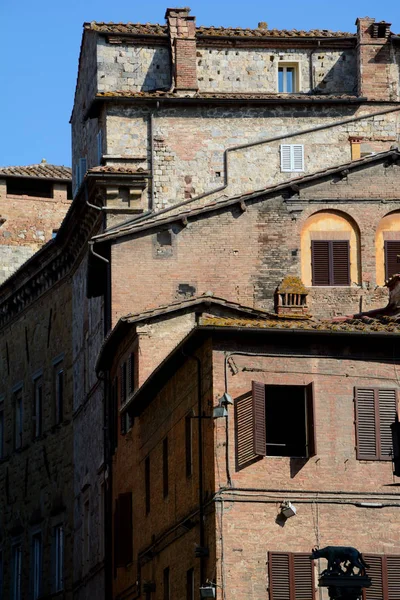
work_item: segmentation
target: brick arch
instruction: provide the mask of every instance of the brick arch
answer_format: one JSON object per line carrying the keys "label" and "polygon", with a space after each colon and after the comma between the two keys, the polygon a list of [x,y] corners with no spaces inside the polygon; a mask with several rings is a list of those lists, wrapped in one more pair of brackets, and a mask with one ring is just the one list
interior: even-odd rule
{"label": "brick arch", "polygon": [[303,283],[307,286],[312,286],[311,245],[312,240],[320,239],[331,240],[348,239],[350,243],[350,280],[351,284],[360,284],[361,276],[360,230],[355,220],[345,212],[327,209],[318,211],[309,216],[302,227],[301,236],[301,271]]}
{"label": "brick arch", "polygon": [[[376,284],[383,286],[385,282],[385,242],[391,242],[398,241],[400,246],[400,211],[392,211],[382,217],[377,226],[375,238],[376,273]],[[400,270],[400,263],[399,265],[399,272]]]}

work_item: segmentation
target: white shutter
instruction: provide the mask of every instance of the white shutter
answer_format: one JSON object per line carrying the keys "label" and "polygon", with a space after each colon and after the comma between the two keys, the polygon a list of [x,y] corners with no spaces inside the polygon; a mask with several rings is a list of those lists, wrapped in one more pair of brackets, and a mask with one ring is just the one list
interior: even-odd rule
{"label": "white shutter", "polygon": [[284,172],[289,172],[292,170],[291,167],[291,145],[282,145],[280,146],[281,156],[281,171]]}
{"label": "white shutter", "polygon": [[102,160],[103,149],[102,130],[99,130],[98,134],[97,135],[97,161],[98,165],[100,165]]}
{"label": "white shutter", "polygon": [[292,145],[292,170],[295,171],[299,172],[300,171],[304,171],[304,149],[303,145]]}

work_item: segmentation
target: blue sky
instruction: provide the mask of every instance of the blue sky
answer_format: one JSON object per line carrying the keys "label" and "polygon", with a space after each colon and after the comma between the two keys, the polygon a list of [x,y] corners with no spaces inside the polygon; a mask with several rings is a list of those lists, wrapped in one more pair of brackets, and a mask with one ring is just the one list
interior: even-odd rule
{"label": "blue sky", "polygon": [[180,4],[165,0],[151,0],[145,3],[132,0],[70,0],[64,3],[53,0],[0,0],[0,20],[2,32],[0,39],[1,77],[2,81],[0,99],[0,166],[38,163],[44,157],[49,163],[70,165],[70,131],[69,120],[72,107],[83,21],[143,22],[164,22],[165,7],[189,5],[198,25],[256,27],[259,21],[267,21],[269,28],[286,29],[330,29],[354,32],[356,16],[368,16],[391,22],[393,32],[400,34],[400,2],[392,0],[379,4],[370,0],[337,0],[312,2],[293,0],[274,3],[263,0],[229,1],[194,0]]}

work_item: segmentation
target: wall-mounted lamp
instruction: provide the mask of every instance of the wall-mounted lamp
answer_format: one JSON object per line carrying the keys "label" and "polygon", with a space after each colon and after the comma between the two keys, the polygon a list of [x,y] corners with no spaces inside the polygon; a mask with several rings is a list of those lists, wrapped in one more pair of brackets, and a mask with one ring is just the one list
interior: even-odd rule
{"label": "wall-mounted lamp", "polygon": [[226,392],[218,399],[219,405],[213,409],[213,417],[216,418],[222,417],[226,417],[228,416],[228,412],[226,407],[229,405],[233,405],[233,401],[230,395]]}
{"label": "wall-mounted lamp", "polygon": [[215,598],[215,586],[211,584],[207,584],[207,585],[200,587],[200,597],[203,598]]}
{"label": "wall-mounted lamp", "polygon": [[297,511],[296,507],[289,501],[286,501],[281,504],[281,514],[287,519],[291,517],[296,515]]}

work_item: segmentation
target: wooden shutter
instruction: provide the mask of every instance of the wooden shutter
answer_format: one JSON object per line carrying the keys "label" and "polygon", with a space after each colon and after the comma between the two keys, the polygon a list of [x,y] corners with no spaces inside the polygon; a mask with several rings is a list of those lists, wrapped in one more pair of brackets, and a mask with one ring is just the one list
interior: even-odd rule
{"label": "wooden shutter", "polygon": [[270,600],[291,600],[290,589],[290,557],[289,553],[281,553],[269,552],[268,564],[269,572],[269,590]]}
{"label": "wooden shutter", "polygon": [[299,172],[305,171],[304,170],[304,149],[303,145],[292,145],[292,171]]}
{"label": "wooden shutter", "polygon": [[400,272],[400,263],[397,258],[398,255],[400,255],[400,241],[384,241],[385,261],[385,278],[388,279],[393,275]]}
{"label": "wooden shutter", "polygon": [[397,411],[397,393],[396,389],[382,389],[377,390],[379,406],[379,437],[380,443],[379,454],[381,460],[392,460],[393,452],[393,446],[391,430],[391,424],[395,422]]}
{"label": "wooden shutter", "polygon": [[315,456],[317,453],[316,435],[315,426],[315,416],[314,389],[314,385],[315,384],[311,383],[306,386],[306,405],[307,427],[307,457]]}
{"label": "wooden shutter", "polygon": [[253,415],[254,411],[253,406],[253,398],[251,392],[239,398],[235,399],[234,409],[235,413],[236,462],[237,470],[244,468],[252,462],[258,459],[258,455],[254,452],[254,430]]}
{"label": "wooden shutter", "polygon": [[255,454],[265,456],[266,454],[266,438],[265,405],[265,384],[253,381],[252,386],[253,414],[253,436],[254,450]]}
{"label": "wooden shutter", "polygon": [[371,578],[372,582],[371,587],[363,589],[363,600],[388,600],[384,597],[383,584],[383,566],[382,561],[383,557],[375,555],[363,555],[364,560],[370,567],[367,571],[367,575]]}
{"label": "wooden shutter", "polygon": [[374,388],[356,388],[355,392],[356,414],[356,437],[357,459],[362,460],[377,460],[378,456],[377,439],[377,421],[375,397],[375,392]]}
{"label": "wooden shutter", "polygon": [[349,241],[331,241],[329,243],[331,247],[331,262],[332,266],[331,273],[331,285],[345,286],[350,284],[350,262]]}
{"label": "wooden shutter", "polygon": [[291,145],[285,144],[284,144],[280,146],[281,158],[281,171],[284,172],[289,172],[292,170],[291,167]]}
{"label": "wooden shutter", "polygon": [[168,452],[168,437],[166,437],[163,441],[163,496],[165,499],[168,495],[169,489],[169,482],[168,475],[169,477]]}
{"label": "wooden shutter", "polygon": [[329,268],[329,241],[320,241],[312,240],[311,244],[312,266],[312,286],[326,286],[330,285]]}
{"label": "wooden shutter", "polygon": [[293,567],[293,574],[292,581],[294,581],[294,589],[292,592],[292,600],[312,600],[315,594],[314,589],[315,589],[314,578],[314,562],[310,559],[309,554],[292,554],[291,556]]}
{"label": "wooden shutter", "polygon": [[118,533],[117,544],[116,563],[116,567],[124,566],[133,561],[133,533],[132,510],[132,492],[118,495],[118,501],[117,505],[118,509],[117,515],[118,523]]}
{"label": "wooden shutter", "polygon": [[396,556],[386,556],[386,586],[387,590],[388,600],[400,600],[400,555]]}

